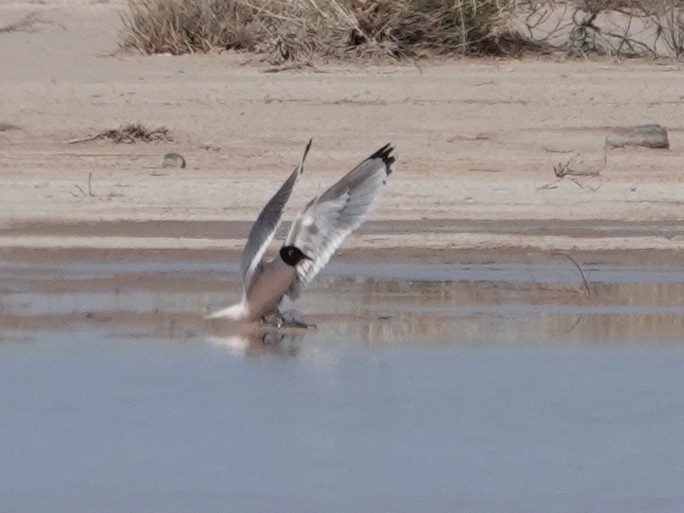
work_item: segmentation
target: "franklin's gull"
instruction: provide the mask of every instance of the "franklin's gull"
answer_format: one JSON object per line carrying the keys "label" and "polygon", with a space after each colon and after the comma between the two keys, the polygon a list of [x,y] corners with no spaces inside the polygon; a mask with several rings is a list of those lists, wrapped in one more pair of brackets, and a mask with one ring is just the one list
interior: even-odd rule
{"label": "franklin's gull", "polygon": [[326,264],[347,236],[362,223],[385,184],[394,164],[393,147],[388,143],[363,161],[321,195],[311,200],[293,223],[283,245],[275,258],[268,261],[263,257],[278,228],[284,208],[298,179],[303,171],[305,160],[311,145],[310,140],[304,152],[301,162],[266,205],[251,228],[246,245],[241,257],[241,270],[243,285],[243,296],[239,303],[215,312],[207,317],[211,319],[225,318],[237,321],[261,321],[278,326],[288,325],[307,326],[298,317],[289,312],[281,313],[278,308],[285,294],[295,301],[299,297],[304,287],[311,282]]}

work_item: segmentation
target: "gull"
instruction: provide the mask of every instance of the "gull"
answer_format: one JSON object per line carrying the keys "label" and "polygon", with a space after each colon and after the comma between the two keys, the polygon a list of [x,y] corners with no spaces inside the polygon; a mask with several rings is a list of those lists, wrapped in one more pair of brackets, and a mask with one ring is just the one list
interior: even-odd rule
{"label": "gull", "polygon": [[297,181],[303,172],[305,160],[311,145],[311,139],[307,144],[300,163],[262,210],[250,231],[240,264],[243,288],[241,302],[210,314],[207,318],[251,322],[260,320],[270,325],[308,327],[296,312],[280,312],[279,307],[285,295],[295,302],[306,287],[324,267],[349,234],[363,222],[385,185],[395,160],[392,146],[388,143],[364,160],[322,194],[310,201],[292,224],[286,239],[275,258],[266,261],[265,254],[273,239],[281,221],[282,214]]}

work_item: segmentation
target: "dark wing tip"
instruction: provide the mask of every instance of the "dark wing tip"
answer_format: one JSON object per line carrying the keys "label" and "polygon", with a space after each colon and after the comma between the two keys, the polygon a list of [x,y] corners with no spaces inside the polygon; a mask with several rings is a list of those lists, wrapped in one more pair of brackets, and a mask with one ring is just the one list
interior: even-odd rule
{"label": "dark wing tip", "polygon": [[302,158],[299,165],[295,168],[293,175],[297,177],[297,178],[303,173],[304,169],[304,164],[312,144],[313,138],[311,138],[308,142],[303,153]]}
{"label": "dark wing tip", "polygon": [[305,148],[304,153],[302,159],[302,165],[307,156],[309,151],[312,144],[313,138],[311,138],[308,142]]}
{"label": "dark wing tip", "polygon": [[376,159],[381,159],[385,166],[387,175],[391,174],[392,170],[391,166],[395,163],[395,157],[392,153],[394,149],[390,142],[382,147],[369,157],[369,160]]}

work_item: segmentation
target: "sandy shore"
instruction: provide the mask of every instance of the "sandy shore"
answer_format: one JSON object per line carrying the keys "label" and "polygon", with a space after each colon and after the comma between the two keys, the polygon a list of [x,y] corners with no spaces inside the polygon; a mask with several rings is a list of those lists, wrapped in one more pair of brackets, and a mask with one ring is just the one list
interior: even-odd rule
{"label": "sandy shore", "polygon": [[[36,10],[46,22],[29,32],[0,33],[1,93],[0,122],[17,126],[0,132],[0,253],[5,258],[94,258],[135,253],[174,258],[201,258],[239,252],[251,220],[299,159],[307,138],[315,138],[306,173],[292,199],[286,216],[290,220],[307,201],[380,145],[391,140],[398,148],[400,166],[370,223],[347,243],[340,258],[427,259],[433,261],[500,258],[504,255],[551,255],[559,251],[601,259],[661,259],[676,263],[684,246],[684,191],[681,71],[679,64],[487,60],[468,60],[447,65],[342,67],[328,66],[305,72],[266,73],[267,68],[242,55],[186,56],[113,56],[124,1],[90,2],[72,0],[40,4],[11,2],[0,3],[0,20],[14,21]],[[669,130],[670,150],[624,149],[608,151],[605,166],[603,142],[612,127],[658,121]],[[150,144],[66,143],[131,122],[170,128],[174,141]],[[600,174],[556,179],[552,167],[575,157],[572,168]],[[185,155],[186,169],[161,168],[163,154],[172,151]]]}

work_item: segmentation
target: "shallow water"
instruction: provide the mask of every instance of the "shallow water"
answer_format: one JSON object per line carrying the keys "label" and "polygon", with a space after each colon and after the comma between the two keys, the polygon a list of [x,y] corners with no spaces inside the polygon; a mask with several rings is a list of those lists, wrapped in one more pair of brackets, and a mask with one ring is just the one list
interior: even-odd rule
{"label": "shallow water", "polygon": [[203,311],[239,295],[235,267],[209,264],[3,264],[0,268],[3,289],[0,304],[0,494],[3,512],[213,512],[217,511],[342,512],[530,512],[684,512],[684,270],[665,268],[610,268],[585,266],[586,287],[573,265],[333,266],[296,306],[318,324],[317,331],[295,335],[237,333],[223,323],[202,321]]}

